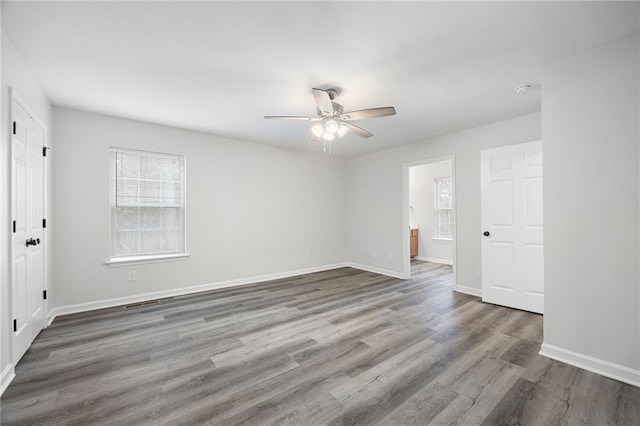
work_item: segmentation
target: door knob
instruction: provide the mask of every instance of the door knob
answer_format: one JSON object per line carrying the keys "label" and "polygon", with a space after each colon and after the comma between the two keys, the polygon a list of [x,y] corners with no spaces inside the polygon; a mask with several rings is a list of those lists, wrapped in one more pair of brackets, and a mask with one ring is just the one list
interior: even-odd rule
{"label": "door knob", "polygon": [[34,246],[37,244],[35,240],[32,238],[26,240],[26,245],[27,247],[31,245],[35,245]]}
{"label": "door knob", "polygon": [[490,237],[490,233],[489,231],[485,231],[484,230],[483,235],[488,237],[489,235]]}

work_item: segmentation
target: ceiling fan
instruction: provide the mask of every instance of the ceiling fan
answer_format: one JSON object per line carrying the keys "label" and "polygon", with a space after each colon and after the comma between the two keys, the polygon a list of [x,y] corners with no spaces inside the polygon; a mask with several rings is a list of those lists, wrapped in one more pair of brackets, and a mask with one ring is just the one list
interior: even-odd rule
{"label": "ceiling fan", "polygon": [[349,132],[366,139],[374,135],[362,128],[350,123],[351,121],[395,115],[396,113],[395,108],[392,106],[364,109],[345,113],[342,105],[333,101],[338,94],[338,89],[324,89],[313,88],[312,90],[317,106],[317,116],[313,117],[297,116],[265,116],[265,119],[292,120],[300,120],[318,122],[311,127],[310,139],[318,141],[331,142],[337,137],[340,138]]}

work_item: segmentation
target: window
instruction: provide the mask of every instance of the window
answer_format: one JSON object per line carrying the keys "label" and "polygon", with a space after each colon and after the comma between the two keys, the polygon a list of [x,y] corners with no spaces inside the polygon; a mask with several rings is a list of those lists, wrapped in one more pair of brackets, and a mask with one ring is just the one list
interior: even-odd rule
{"label": "window", "polygon": [[435,227],[434,238],[441,239],[453,239],[453,186],[451,177],[435,178]]}
{"label": "window", "polygon": [[185,160],[183,156],[127,150],[112,148],[111,153],[112,176],[111,181],[111,199],[112,261],[150,259],[185,253]]}

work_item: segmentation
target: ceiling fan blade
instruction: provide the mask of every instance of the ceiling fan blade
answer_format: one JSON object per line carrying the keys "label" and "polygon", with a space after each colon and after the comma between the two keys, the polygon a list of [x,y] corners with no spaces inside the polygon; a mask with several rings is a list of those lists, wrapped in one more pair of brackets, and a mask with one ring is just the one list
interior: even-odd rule
{"label": "ceiling fan blade", "polygon": [[292,120],[313,121],[319,121],[322,119],[318,117],[293,116],[264,116],[265,119],[287,120]]}
{"label": "ceiling fan blade", "polygon": [[340,115],[341,120],[357,120],[388,116],[397,114],[393,106],[388,106],[386,107],[381,107],[359,110],[345,113]]}
{"label": "ceiling fan blade", "polygon": [[343,122],[342,125],[346,126],[350,132],[356,135],[364,138],[368,138],[372,136],[373,136],[373,134],[364,129],[349,123]]}
{"label": "ceiling fan blade", "polygon": [[334,114],[333,104],[328,92],[322,89],[312,88],[312,91],[317,105],[323,116],[330,115]]}

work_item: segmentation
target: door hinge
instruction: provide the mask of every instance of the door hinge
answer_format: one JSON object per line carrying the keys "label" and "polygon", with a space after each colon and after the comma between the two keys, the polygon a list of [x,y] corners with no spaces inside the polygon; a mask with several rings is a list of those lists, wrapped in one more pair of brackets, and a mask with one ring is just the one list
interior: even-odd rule
{"label": "door hinge", "polygon": [[12,126],[12,133],[15,135],[17,133],[16,128],[16,123],[17,122],[13,121]]}
{"label": "door hinge", "polygon": [[13,220],[13,233],[16,233],[16,222],[17,221]]}
{"label": "door hinge", "polygon": [[43,299],[46,300],[47,300],[47,290],[43,290]]}
{"label": "door hinge", "polygon": [[43,146],[43,156],[46,157],[47,155],[47,151],[49,148],[45,146]]}
{"label": "door hinge", "polygon": [[14,319],[13,322],[13,328],[14,332],[17,332],[17,319]]}
{"label": "door hinge", "polygon": [[47,221],[44,217],[42,220],[42,227],[45,228],[46,228],[47,224]]}

